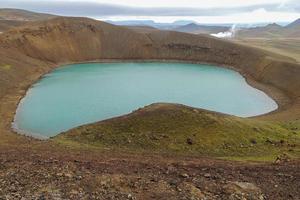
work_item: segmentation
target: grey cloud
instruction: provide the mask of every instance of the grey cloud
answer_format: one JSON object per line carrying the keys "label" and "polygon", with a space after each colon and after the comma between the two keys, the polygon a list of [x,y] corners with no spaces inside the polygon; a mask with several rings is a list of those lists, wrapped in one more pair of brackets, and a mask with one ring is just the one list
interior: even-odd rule
{"label": "grey cloud", "polygon": [[43,12],[61,15],[80,16],[91,16],[89,17],[98,16],[216,16],[232,14],[252,11],[261,8],[263,8],[268,11],[277,11],[300,12],[300,5],[297,0],[291,1],[287,4],[280,8],[278,4],[273,4],[259,5],[244,7],[220,8],[207,9],[191,8],[142,8],[130,7],[106,4],[102,4],[82,1],[76,2],[59,1],[43,0],[38,1],[12,0],[0,0],[1,2],[0,7],[4,8],[4,7],[24,9],[39,12]]}

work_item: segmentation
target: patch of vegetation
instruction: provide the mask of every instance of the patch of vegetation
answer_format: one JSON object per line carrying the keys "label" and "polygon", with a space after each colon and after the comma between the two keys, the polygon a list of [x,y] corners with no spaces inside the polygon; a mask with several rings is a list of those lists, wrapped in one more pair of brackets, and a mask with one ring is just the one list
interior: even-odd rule
{"label": "patch of vegetation", "polygon": [[300,157],[300,133],[295,123],[290,125],[240,118],[202,110],[179,105],[167,104],[154,104],[122,117],[116,118],[84,126],[71,130],[56,137],[55,140],[61,143],[71,141],[95,147],[117,149],[126,149],[132,151],[146,151],[172,153],[218,157],[237,160],[271,160],[278,155],[287,154],[294,158]]}
{"label": "patch of vegetation", "polygon": [[11,65],[5,64],[7,65],[3,65],[2,64],[1,69],[6,70],[10,70],[11,69]]}

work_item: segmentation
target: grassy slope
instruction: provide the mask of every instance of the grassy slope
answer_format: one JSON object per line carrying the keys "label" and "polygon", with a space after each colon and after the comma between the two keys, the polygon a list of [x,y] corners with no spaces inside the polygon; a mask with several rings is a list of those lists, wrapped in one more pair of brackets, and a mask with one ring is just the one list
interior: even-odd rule
{"label": "grassy slope", "polygon": [[299,124],[281,125],[277,123],[264,122],[251,119],[244,119],[235,117],[174,104],[154,104],[122,117],[116,118],[76,128],[58,136],[54,140],[63,143],[77,142],[94,147],[118,149],[123,149],[133,151],[145,151],[183,154],[231,158],[232,159],[271,160],[278,155],[285,153],[293,157],[300,157],[300,128]]}

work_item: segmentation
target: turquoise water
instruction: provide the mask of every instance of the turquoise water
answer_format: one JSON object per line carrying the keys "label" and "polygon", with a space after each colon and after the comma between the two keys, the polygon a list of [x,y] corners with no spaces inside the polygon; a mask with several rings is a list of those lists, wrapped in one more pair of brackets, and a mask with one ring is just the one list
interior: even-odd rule
{"label": "turquoise water", "polygon": [[75,64],[62,67],[46,75],[39,81],[30,88],[18,107],[14,125],[20,131],[38,136],[54,136],[61,132],[80,125],[106,119],[125,114],[151,103],[160,102],[178,103],[187,105],[244,117],[253,116],[269,112],[277,108],[277,104],[264,93],[248,85],[243,77],[238,73],[231,70],[208,65],[175,63],[87,63],[85,64]]}

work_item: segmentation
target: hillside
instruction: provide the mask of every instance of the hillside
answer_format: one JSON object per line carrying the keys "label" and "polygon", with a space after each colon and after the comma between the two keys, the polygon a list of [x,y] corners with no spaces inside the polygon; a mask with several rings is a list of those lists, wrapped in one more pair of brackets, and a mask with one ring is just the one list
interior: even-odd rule
{"label": "hillside", "polygon": [[40,13],[33,12],[25,10],[18,9],[4,8],[0,8],[0,20],[5,20],[24,21],[33,21],[44,20],[49,19],[55,17],[55,15]]}
{"label": "hillside", "polygon": [[2,32],[6,31],[11,28],[21,26],[19,25],[23,25],[28,22],[34,21],[45,20],[50,19],[56,17],[55,15],[45,14],[27,11],[25,10],[16,9],[4,8],[0,8],[0,32]]}
{"label": "hillside", "polygon": [[278,154],[299,154],[300,137],[292,133],[291,128],[279,125],[281,124],[261,122],[255,120],[243,119],[236,117],[175,104],[155,104],[147,106],[127,115],[79,127],[62,134],[55,139],[61,142],[66,141],[71,141],[104,148],[123,149],[128,149],[133,151],[163,152],[184,154],[188,152],[189,155],[201,155],[217,157],[239,157],[242,159],[261,158],[274,160]]}
{"label": "hillside", "polygon": [[145,33],[153,31],[158,30],[158,29],[148,26],[123,26],[125,27],[132,30],[142,33]]}
{"label": "hillside", "polygon": [[172,30],[176,31],[189,33],[198,34],[210,34],[215,33],[224,32],[229,30],[229,27],[217,26],[208,26],[200,25],[193,23],[192,23],[178,27]]}
{"label": "hillside", "polygon": [[3,32],[11,28],[23,25],[27,22],[15,20],[0,20],[0,32]]}
{"label": "hillside", "polygon": [[296,62],[300,63],[300,39],[298,38],[233,38],[234,41],[250,46],[256,47],[276,53],[287,56],[293,58]]}
{"label": "hillside", "polygon": [[238,31],[235,38],[233,40],[246,45],[260,48],[269,51],[283,55],[293,58],[296,62],[300,63],[300,19],[299,19],[283,27],[276,24],[272,24],[265,27],[251,29],[243,30]]}

